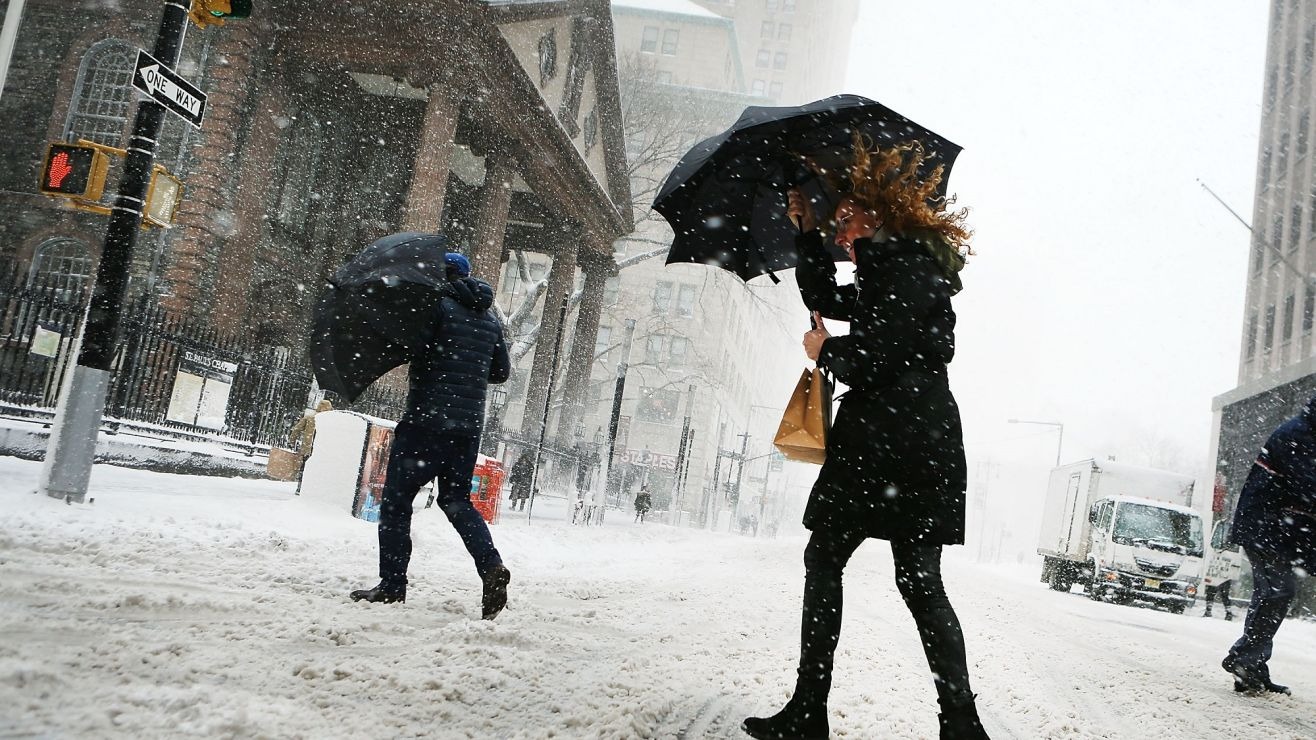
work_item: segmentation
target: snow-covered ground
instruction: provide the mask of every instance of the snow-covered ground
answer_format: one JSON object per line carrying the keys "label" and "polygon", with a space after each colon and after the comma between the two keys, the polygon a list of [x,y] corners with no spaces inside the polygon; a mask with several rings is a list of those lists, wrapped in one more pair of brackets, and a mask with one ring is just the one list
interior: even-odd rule
{"label": "snow-covered ground", "polygon": [[[375,583],[374,526],[292,493],[291,483],[176,476],[97,465],[92,480],[94,504],[75,506],[31,494],[39,464],[0,457],[0,737],[217,737],[734,738],[745,713],[774,711],[790,692],[797,646],[802,539],[761,540],[645,524],[613,511],[606,527],[571,527],[554,499],[538,502],[533,523],[509,513],[493,534],[514,576],[510,608],[494,623],[478,620],[479,584],[469,560],[437,508],[418,512],[409,602],[401,605],[351,604],[347,591]],[[1316,738],[1316,625],[1288,622],[1280,631],[1272,673],[1295,697],[1237,697],[1217,663],[1242,624],[1088,601],[1078,594],[1056,594],[1037,582],[1034,570],[975,566],[954,548],[945,567],[948,589],[964,623],[980,705],[996,737]],[[832,704],[833,734],[845,738],[935,738],[935,697],[914,628],[893,586],[887,546],[866,544],[848,571],[846,613]]]}

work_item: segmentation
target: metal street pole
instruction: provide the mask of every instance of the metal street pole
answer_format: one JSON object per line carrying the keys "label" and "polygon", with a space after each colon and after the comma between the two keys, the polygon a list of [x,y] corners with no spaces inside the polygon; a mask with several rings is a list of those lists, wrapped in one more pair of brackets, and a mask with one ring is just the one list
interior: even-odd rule
{"label": "metal street pole", "polygon": [[0,95],[2,95],[16,40],[21,21],[25,0],[9,0],[6,11],[3,27],[0,31]]}
{"label": "metal street pole", "polygon": [[603,509],[606,509],[613,486],[613,466],[620,415],[632,343],[637,320],[627,319],[625,325],[625,332],[620,359],[617,368],[613,404],[609,421],[608,452],[605,469]]}
{"label": "metal street pole", "polygon": [[680,478],[681,471],[690,452],[688,445],[695,395],[696,386],[691,384],[688,389],[686,409],[681,432],[673,480],[671,499],[669,505],[670,517],[668,522],[674,526],[678,523],[677,518],[679,512]]}
{"label": "metal street pole", "polygon": [[538,437],[531,480],[530,497],[527,507],[527,524],[531,520],[535,499],[544,443],[549,420],[553,387],[557,372],[561,343],[570,301],[569,296],[562,299],[559,320],[554,338],[553,351],[547,389],[545,396],[541,426]]}
{"label": "metal street pole", "polygon": [[741,501],[742,484],[744,471],[744,465],[747,455],[747,451],[750,435],[747,431],[738,436],[742,438],[742,447],[737,459],[738,459],[735,488],[735,501],[732,509],[731,522],[729,521],[728,532],[739,523],[737,522]]}
{"label": "metal street pole", "polygon": [[1013,419],[1009,419],[1007,423],[1014,424],[1029,424],[1056,427],[1059,431],[1058,446],[1057,446],[1055,467],[1060,467],[1061,454],[1063,443],[1063,423],[1047,421],[1037,421]]}
{"label": "metal street pole", "polygon": [[[39,490],[52,497],[81,502],[86,494],[99,428],[105,408],[134,245],[141,224],[156,147],[166,110],[161,104],[145,98],[138,105],[118,193],[109,220],[94,286],[81,331],[77,363],[68,376],[60,396],[39,483]],[[152,56],[171,69],[177,65],[186,31],[189,8],[188,0],[166,0]]]}

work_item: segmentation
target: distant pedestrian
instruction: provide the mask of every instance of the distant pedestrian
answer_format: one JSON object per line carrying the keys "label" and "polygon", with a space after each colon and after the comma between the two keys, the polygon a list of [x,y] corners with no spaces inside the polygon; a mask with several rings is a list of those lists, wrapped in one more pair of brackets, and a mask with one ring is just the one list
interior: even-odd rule
{"label": "distant pedestrian", "polygon": [[635,499],[634,504],[636,515],[635,521],[643,523],[645,517],[652,506],[652,499],[647,484],[642,486]]}
{"label": "distant pedestrian", "polygon": [[1208,618],[1212,617],[1212,605],[1217,598],[1221,603],[1226,621],[1232,621],[1234,617],[1231,600],[1231,589],[1234,581],[1241,573],[1241,557],[1238,546],[1228,543],[1228,526],[1226,522],[1218,522],[1213,533],[1209,560],[1203,581],[1205,605],[1203,617]]}
{"label": "distant pedestrian", "polygon": [[[890,540],[897,587],[913,617],[929,665],[940,704],[940,738],[986,739],[971,691],[963,632],[941,582],[942,547],[963,543],[967,474],[960,416],[948,382],[947,367],[954,354],[955,317],[950,298],[960,287],[959,271],[970,234],[963,222],[964,212],[949,212],[935,196],[942,169],[930,166],[918,145],[905,144],[879,149],[856,136],[845,195],[834,212],[835,242],[855,262],[854,285],[839,285],[814,212],[799,191],[789,192],[787,215],[799,226],[797,280],[805,305],[815,312],[815,328],[803,337],[806,355],[848,388],[826,441],[826,457],[805,509],[804,524],[813,532],[804,554],[805,571],[800,658],[793,697],[774,716],[747,718],[741,726],[753,738],[828,738],[827,704],[842,618],[842,572],[859,546],[869,538]],[[832,337],[823,326],[822,317],[849,322],[849,335]]]}
{"label": "distant pedestrian", "polygon": [[527,500],[530,498],[534,475],[534,455],[528,452],[523,452],[514,464],[509,475],[509,498],[512,511],[520,510],[524,511]]}
{"label": "distant pedestrian", "polygon": [[487,384],[506,382],[510,372],[510,360],[501,324],[492,311],[493,290],[487,283],[469,276],[470,264],[463,255],[451,253],[445,259],[449,283],[443,287],[423,344],[425,349],[410,361],[407,408],[396,429],[383,487],[378,532],[381,582],[375,587],[351,592],[352,600],[386,603],[405,601],[408,567],[412,552],[411,525],[414,497],[425,484],[437,477],[437,502],[463,541],[483,582],[482,618],[494,619],[506,605],[510,575],[493,543],[487,524],[471,503],[470,494],[483,420]]}
{"label": "distant pedestrian", "polygon": [[332,404],[328,399],[323,399],[318,402],[314,411],[308,409],[304,414],[292,427],[289,432],[289,442],[294,452],[298,454],[301,459],[297,475],[297,484],[296,493],[300,493],[304,473],[307,461],[312,454],[316,433],[316,416],[320,413],[333,410]]}
{"label": "distant pedestrian", "polygon": [[1284,423],[1267,440],[1243,485],[1233,518],[1229,541],[1242,547],[1252,566],[1253,591],[1242,635],[1221,663],[1223,668],[1235,676],[1235,691],[1289,693],[1288,687],[1272,682],[1268,665],[1273,649],[1273,640],[1297,593],[1297,571],[1316,570],[1316,397],[1311,398],[1300,414]]}
{"label": "distant pedestrian", "polygon": [[1214,600],[1218,599],[1221,603],[1225,621],[1232,621],[1234,617],[1230,600],[1232,581],[1224,581],[1219,584],[1205,586],[1205,609],[1203,617],[1212,618],[1212,605]]}

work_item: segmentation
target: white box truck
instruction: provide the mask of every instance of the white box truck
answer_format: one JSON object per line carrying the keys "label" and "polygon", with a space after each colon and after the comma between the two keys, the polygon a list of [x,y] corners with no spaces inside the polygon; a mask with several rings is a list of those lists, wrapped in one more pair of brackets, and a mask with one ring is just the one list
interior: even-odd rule
{"label": "white box truck", "polygon": [[1194,480],[1189,476],[1106,461],[1087,460],[1055,468],[1050,475],[1037,552],[1045,557],[1041,580],[1056,590],[1068,592],[1075,583],[1082,584],[1090,598],[1121,603],[1142,599],[1180,614],[1195,601],[1202,573],[1204,550],[1202,517],[1191,508]]}

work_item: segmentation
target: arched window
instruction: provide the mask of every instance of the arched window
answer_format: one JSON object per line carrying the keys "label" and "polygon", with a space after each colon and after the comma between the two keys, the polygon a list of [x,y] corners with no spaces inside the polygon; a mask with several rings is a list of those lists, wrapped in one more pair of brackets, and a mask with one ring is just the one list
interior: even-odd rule
{"label": "arched window", "polygon": [[94,264],[89,248],[83,243],[73,238],[61,237],[45,241],[36,248],[29,273],[29,287],[54,289],[61,300],[71,303],[79,303],[94,277]]}
{"label": "arched window", "polygon": [[273,209],[276,220],[287,228],[300,231],[305,228],[320,164],[321,152],[321,128],[319,123],[311,114],[301,113],[291,126],[280,150],[279,165],[283,168]]}
{"label": "arched window", "polygon": [[64,132],[65,140],[73,141],[82,138],[112,146],[119,146],[126,128],[133,101],[131,77],[135,61],[135,48],[129,44],[114,38],[95,43],[84,56],[77,75]]}

